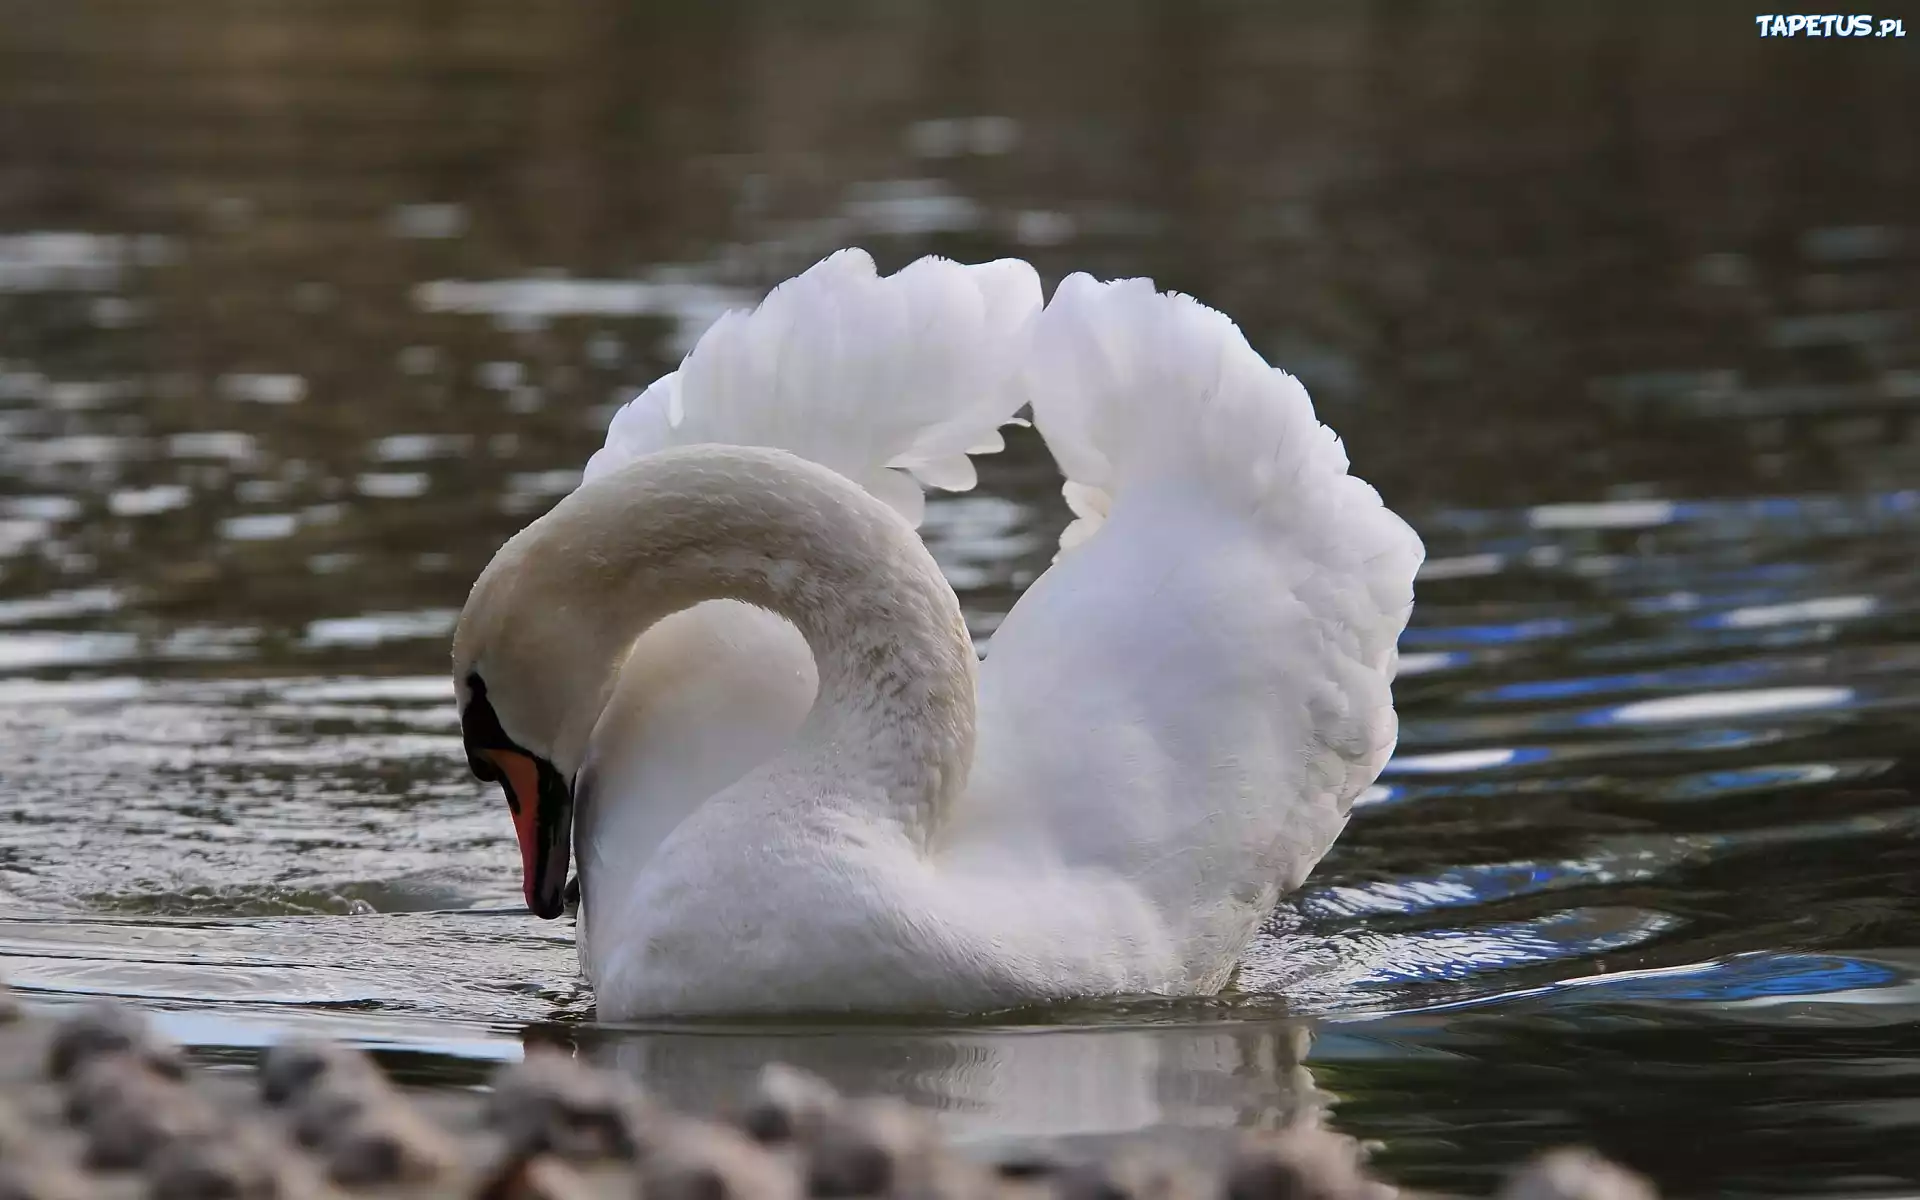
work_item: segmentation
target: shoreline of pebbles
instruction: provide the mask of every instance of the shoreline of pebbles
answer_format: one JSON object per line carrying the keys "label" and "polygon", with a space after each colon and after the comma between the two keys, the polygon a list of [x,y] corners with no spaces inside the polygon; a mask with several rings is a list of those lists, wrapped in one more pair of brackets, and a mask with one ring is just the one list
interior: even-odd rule
{"label": "shoreline of pebbles", "polygon": [[[1100,1162],[1035,1158],[985,1162],[947,1149],[928,1115],[892,1098],[845,1098],[819,1078],[775,1063],[735,1111],[709,1119],[674,1111],[647,1096],[633,1080],[584,1065],[562,1050],[532,1046],[522,1062],[501,1069],[485,1097],[403,1095],[368,1054],[334,1043],[293,1040],[268,1049],[252,1076],[196,1071],[132,1009],[101,1001],[59,1022],[29,1017],[0,987],[0,1200],[341,1200],[350,1195],[477,1200],[1003,1200],[1387,1200],[1409,1194],[1369,1173],[1357,1142],[1312,1122],[1247,1135],[1226,1161],[1206,1164],[1126,1150]],[[1656,1200],[1647,1180],[1586,1150],[1559,1150],[1526,1164],[1510,1178],[1499,1200]]]}

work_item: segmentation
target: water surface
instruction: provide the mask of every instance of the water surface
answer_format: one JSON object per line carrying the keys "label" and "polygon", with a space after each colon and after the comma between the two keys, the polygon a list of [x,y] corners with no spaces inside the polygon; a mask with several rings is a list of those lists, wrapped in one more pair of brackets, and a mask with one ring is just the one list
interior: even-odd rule
{"label": "water surface", "polygon": [[[1482,1187],[1493,1166],[1562,1140],[1594,1141],[1683,1193],[1871,1193],[1920,1185],[1909,1144],[1920,1128],[1920,812],[1912,754],[1920,724],[1920,342],[1915,335],[1920,169],[1914,55],[1902,45],[1759,41],[1746,9],[1606,6],[851,5],[434,2],[175,8],[125,0],[0,6],[0,883],[0,970],[49,1007],[100,992],[136,1000],[217,1063],[297,1029],[362,1040],[423,1085],[474,1086],[530,1037],[567,1039],[684,1100],[717,1103],[771,1056],[917,1099],[978,1144],[1152,1133],[1200,1143],[1320,1105],[1410,1183]],[[1431,551],[1403,652],[1401,749],[1324,866],[1275,913],[1230,996],[1206,1004],[1107,1004],[943,1023],[599,1026],[574,968],[569,927],[520,912],[510,828],[495,795],[465,775],[445,672],[447,636],[467,586],[499,542],[572,488],[613,407],[672,364],[714,316],[841,244],[864,244],[890,269],[926,252],[1154,276],[1232,311],[1264,353],[1303,376],[1361,472],[1421,529]],[[935,503],[926,530],[981,639],[1046,561],[1066,516],[1044,448],[1022,434],[970,494]]]}

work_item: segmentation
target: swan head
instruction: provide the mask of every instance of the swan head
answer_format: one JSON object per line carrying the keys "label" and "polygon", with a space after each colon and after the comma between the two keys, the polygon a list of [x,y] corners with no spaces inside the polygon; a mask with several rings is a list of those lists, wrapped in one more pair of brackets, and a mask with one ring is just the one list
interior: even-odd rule
{"label": "swan head", "polygon": [[478,779],[501,786],[514,824],[523,867],[523,893],[528,909],[542,918],[553,919],[564,913],[575,812],[575,787],[594,719],[603,703],[610,655],[592,635],[599,624],[592,588],[542,549],[536,534],[548,515],[504,545],[476,582],[456,629],[453,650],[454,685],[468,767]]}

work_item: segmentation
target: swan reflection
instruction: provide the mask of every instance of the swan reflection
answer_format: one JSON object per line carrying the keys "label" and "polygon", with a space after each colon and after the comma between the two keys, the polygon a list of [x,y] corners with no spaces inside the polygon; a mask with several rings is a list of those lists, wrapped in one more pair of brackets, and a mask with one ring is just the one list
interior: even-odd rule
{"label": "swan reflection", "polygon": [[1305,1022],[1281,1019],[1247,1024],[953,1029],[828,1026],[756,1030],[734,1026],[691,1026],[652,1031],[592,1030],[581,1050],[600,1065],[622,1070],[665,1100],[697,1110],[720,1110],[746,1093],[764,1064],[778,1060],[817,1074],[849,1094],[894,1094],[933,1112],[948,1138],[986,1148],[1082,1138],[1089,1148],[1106,1138],[1147,1133],[1203,1148],[1248,1126],[1268,1127],[1323,1111],[1325,1102],[1304,1062],[1312,1038]]}

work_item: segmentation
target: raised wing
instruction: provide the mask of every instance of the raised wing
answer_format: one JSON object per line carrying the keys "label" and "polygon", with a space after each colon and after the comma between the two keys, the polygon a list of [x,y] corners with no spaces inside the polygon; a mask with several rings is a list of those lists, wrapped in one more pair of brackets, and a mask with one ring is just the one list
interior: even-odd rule
{"label": "raised wing", "polygon": [[1348,466],[1338,438],[1318,422],[1302,385],[1264,362],[1229,319],[1187,297],[1157,293],[1146,279],[1103,284],[1078,274],[1065,280],[1042,316],[1023,376],[1039,428],[1067,477],[1066,494],[1077,515],[1057,563],[1030,588],[994,634],[980,677],[980,738],[971,794],[951,833],[958,854],[971,844],[1019,844],[1083,870],[1110,870],[1139,883],[1189,952],[1188,971],[1201,987],[1218,986],[1279,893],[1297,887],[1342,829],[1354,798],[1378,775],[1398,732],[1389,690],[1423,548],[1417,537]]}
{"label": "raised wing", "polygon": [[969,454],[1001,449],[1000,429],[1025,399],[1012,384],[1042,299],[1034,269],[1019,259],[967,266],[936,257],[921,258],[892,276],[880,277],[866,251],[842,250],[775,288],[756,309],[730,311],[704,333],[679,370],[657,381],[614,415],[605,444],[586,465],[586,480],[659,449],[705,442],[785,449],[847,475],[918,524],[925,504],[918,481],[949,490],[967,490],[976,480]]}

